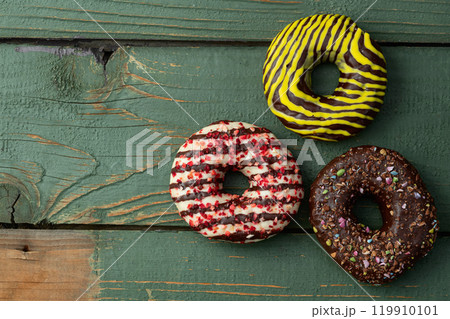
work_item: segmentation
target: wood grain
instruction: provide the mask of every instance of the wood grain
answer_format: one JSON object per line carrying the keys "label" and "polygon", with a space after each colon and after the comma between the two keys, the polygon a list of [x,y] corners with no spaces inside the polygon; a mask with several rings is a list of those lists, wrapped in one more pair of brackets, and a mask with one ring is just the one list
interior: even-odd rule
{"label": "wood grain", "polygon": [[[81,300],[355,300],[370,300],[361,288],[336,265],[323,250],[306,235],[282,233],[276,237],[257,244],[241,245],[210,241],[191,231],[171,232],[147,232],[119,259],[121,255],[142,233],[133,231],[14,230],[0,230],[0,300],[75,300],[83,294]],[[450,262],[447,252],[450,237],[439,237],[431,253],[396,281],[380,288],[362,284],[363,288],[377,300],[448,300],[448,266]]]}
{"label": "wood grain", "polygon": [[[127,47],[114,53],[105,66],[94,49],[86,48],[0,44],[0,209],[0,222],[17,228],[30,223],[44,228],[47,223],[73,228],[92,224],[105,226],[148,225],[155,223],[158,227],[143,234],[138,231],[0,229],[0,300],[74,300],[84,293],[82,299],[93,300],[370,300],[363,290],[324,253],[308,235],[295,233],[296,225],[272,239],[252,245],[238,245],[209,241],[186,228],[164,226],[184,226],[168,194],[170,162],[163,167],[167,147],[172,156],[187,137],[204,125],[222,119],[254,122],[267,108],[261,85],[261,70],[268,42],[287,24],[302,17],[318,13],[341,13],[357,19],[374,0],[335,0],[275,1],[260,0],[193,0],[188,5],[185,1],[84,0],[79,3],[117,40],[137,44],[164,43],[168,47]],[[376,4],[357,21],[359,25],[381,43],[388,63],[388,91],[383,109],[373,124],[356,137],[340,143],[316,143],[325,163],[355,145],[374,144],[398,150],[415,165],[435,198],[442,231],[431,253],[395,282],[381,287],[363,286],[376,300],[448,300],[450,225],[450,169],[447,163],[450,153],[448,146],[450,62],[448,58],[450,37],[450,3],[438,0],[378,0]],[[0,16],[0,42],[23,43],[79,39],[95,48],[111,42],[109,38],[74,1],[24,0],[19,4],[3,0]],[[155,151],[149,175],[145,169],[126,166],[126,141],[145,129],[171,139]],[[280,138],[298,139],[298,145],[290,148],[297,157],[304,141],[285,129],[271,113],[267,111],[256,124],[269,128]],[[322,92],[332,90],[336,82],[336,68],[325,64],[313,75],[315,91]],[[379,209],[368,199],[357,202],[356,213],[361,221],[372,226],[380,225]],[[305,185],[309,186],[322,166],[307,161],[301,167]],[[235,174],[226,181],[228,191],[243,191],[247,182]],[[297,218],[303,227],[309,229],[307,204],[305,200]],[[193,116],[201,125],[196,124],[181,108]],[[122,258],[116,259],[138,239]],[[133,153],[133,163],[139,158]]]}
{"label": "wood grain", "polygon": [[[120,259],[99,281],[97,298],[104,300],[323,300],[370,300],[361,288],[319,247],[308,236],[283,233],[271,239],[256,244],[242,245],[210,241],[191,231],[158,233],[150,231],[129,250],[124,258]],[[447,251],[450,238],[444,237],[437,240],[435,247],[429,255],[417,263],[415,267],[394,282],[382,287],[374,287],[366,284],[362,285],[376,300],[448,300],[449,288],[447,284],[449,280],[448,269],[449,255]],[[96,242],[98,250],[98,258],[94,264],[98,271],[105,269],[140,235],[138,232],[101,232]]]}
{"label": "wood grain", "polygon": [[[96,278],[90,264],[90,258],[94,254],[95,244],[92,235],[86,232],[66,231],[8,230],[0,230],[0,267],[2,275],[0,277],[0,300],[76,300]],[[91,294],[98,294],[98,289],[94,287],[89,293],[85,295],[83,299],[90,299]]]}
{"label": "wood grain", "polygon": [[[180,219],[174,206],[164,213],[172,202],[168,193],[170,163],[160,168],[155,167],[152,176],[141,170],[126,166],[125,144],[127,140],[145,128],[172,139],[155,152],[155,166],[163,160],[166,146],[174,154],[185,138],[203,126],[220,119],[254,122],[267,108],[261,86],[261,70],[266,47],[127,48],[128,55],[119,50],[111,57],[104,71],[93,56],[65,55],[59,57],[41,48],[23,46],[1,45],[0,49],[3,59],[0,83],[2,117],[0,121],[2,152],[0,156],[0,181],[23,191],[23,201],[15,209],[15,221],[33,223],[45,221],[58,224],[133,224],[186,225]],[[446,195],[450,192],[447,141],[449,122],[448,100],[450,96],[445,84],[450,80],[449,48],[383,47],[389,65],[388,90],[383,110],[369,127],[356,137],[340,143],[316,143],[325,163],[344,152],[351,146],[373,144],[397,150],[415,165],[436,200],[442,230],[450,231],[450,198]],[[298,145],[292,148],[295,157],[299,155],[303,140],[283,127],[271,113],[267,111],[256,124],[270,128],[279,138],[298,139]],[[359,202],[358,213],[367,224],[376,224],[379,217],[376,205],[367,200]],[[316,78],[319,91],[333,86],[333,65],[326,65]],[[301,168],[306,186],[310,185],[321,167],[313,161],[304,163]],[[199,122],[200,127],[171,100],[155,81],[159,83]],[[298,218],[304,227],[309,227],[307,205],[303,204]],[[246,188],[245,180],[233,178],[228,183],[231,190]],[[10,223],[10,217],[7,208],[0,213],[0,222]]]}
{"label": "wood grain", "polygon": [[[202,41],[206,40],[237,41],[270,41],[285,25],[300,18],[319,13],[334,13],[345,14],[355,19],[363,15],[357,23],[373,35],[376,40],[390,42],[405,42],[448,43],[450,39],[450,25],[448,21],[450,5],[445,1],[402,0],[398,1],[380,0],[366,13],[362,14],[374,1],[370,0],[354,1],[329,0],[281,1],[227,0],[195,0],[188,3],[181,0],[151,1],[118,0],[87,0],[79,2],[98,23],[116,39],[129,39],[190,40]],[[83,38],[110,39],[74,1],[58,0],[43,0],[39,1],[23,0],[20,6],[13,2],[3,3],[0,24],[1,38]]]}

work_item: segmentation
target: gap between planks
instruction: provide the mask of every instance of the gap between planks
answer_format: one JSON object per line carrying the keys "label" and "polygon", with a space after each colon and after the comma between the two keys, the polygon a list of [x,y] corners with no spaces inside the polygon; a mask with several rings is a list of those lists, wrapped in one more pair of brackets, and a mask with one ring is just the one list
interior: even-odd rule
{"label": "gap between planks", "polygon": [[[260,41],[212,40],[199,41],[185,40],[148,40],[130,39],[128,40],[117,40],[122,46],[145,47],[269,47],[271,41]],[[118,48],[117,43],[111,40],[99,38],[97,39],[52,39],[30,38],[0,38],[0,44],[28,45],[59,46],[71,46],[81,48]],[[450,43],[432,42],[428,43],[424,42],[397,42],[377,41],[380,45],[390,47],[450,47]]]}
{"label": "gap between planks", "polygon": [[[45,223],[33,224],[18,224],[0,223],[0,229],[14,229],[49,230],[86,230],[121,231],[138,231],[169,232],[175,232],[194,231],[188,226],[159,226],[155,225],[149,228],[149,225],[125,225],[103,224],[49,224]],[[282,233],[297,234],[302,234],[305,232],[299,228],[285,228]],[[450,231],[438,231],[438,237],[450,237]],[[304,228],[308,234],[314,234],[312,228]]]}

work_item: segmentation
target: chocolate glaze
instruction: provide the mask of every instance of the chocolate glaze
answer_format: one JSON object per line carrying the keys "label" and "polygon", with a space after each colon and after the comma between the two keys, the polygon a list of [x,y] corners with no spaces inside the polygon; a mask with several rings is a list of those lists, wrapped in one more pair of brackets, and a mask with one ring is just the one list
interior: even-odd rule
{"label": "chocolate glaze", "polygon": [[[397,152],[374,146],[361,146],[351,149],[346,153],[336,158],[323,168],[312,185],[310,199],[310,221],[319,241],[329,254],[347,271],[360,281],[376,284],[380,284],[392,281],[430,251],[436,239],[436,233],[439,229],[434,201],[421,179],[416,169]],[[352,208],[357,198],[364,194],[371,195],[379,205],[383,220],[383,226],[376,231],[358,223],[352,212]]]}

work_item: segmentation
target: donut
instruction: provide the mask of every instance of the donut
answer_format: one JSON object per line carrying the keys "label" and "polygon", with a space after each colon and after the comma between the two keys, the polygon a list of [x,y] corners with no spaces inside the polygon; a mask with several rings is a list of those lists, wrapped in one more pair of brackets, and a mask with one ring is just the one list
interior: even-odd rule
{"label": "donut", "polygon": [[[398,153],[389,149],[372,146],[362,146],[351,149],[346,153],[334,159],[321,170],[311,187],[310,204],[310,221],[320,243],[336,262],[359,281],[377,285],[392,281],[430,251],[436,239],[436,233],[439,227],[433,198],[427,190],[416,169]],[[383,221],[382,227],[376,231],[359,223],[351,211],[357,197],[368,195],[374,198],[380,209]]]}
{"label": "donut", "polygon": [[[288,25],[276,36],[269,47],[263,69],[263,82],[265,95],[270,109],[287,128],[306,138],[330,141],[344,140],[364,129],[375,117],[383,103],[387,81],[387,75],[385,58],[377,44],[348,17],[341,15],[322,14],[300,19]],[[323,62],[335,63],[340,72],[339,84],[332,95],[316,95],[311,88],[311,76],[313,68]]]}
{"label": "donut", "polygon": [[[292,215],[296,214],[304,194],[301,175],[295,160],[290,153],[268,129],[241,122],[221,121],[213,123],[194,134],[181,146],[173,163],[170,181],[170,193],[179,211],[180,216],[196,231],[208,238],[239,243],[248,243],[260,241],[279,233],[290,221]],[[238,171],[248,178],[249,186],[242,195],[230,194],[224,191],[223,184],[226,173],[231,170]]]}

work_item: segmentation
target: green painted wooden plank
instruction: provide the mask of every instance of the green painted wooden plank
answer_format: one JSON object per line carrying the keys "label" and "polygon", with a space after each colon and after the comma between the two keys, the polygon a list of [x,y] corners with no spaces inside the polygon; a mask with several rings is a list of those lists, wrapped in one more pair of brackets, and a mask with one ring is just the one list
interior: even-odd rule
{"label": "green painted wooden plank", "polygon": [[[307,235],[282,233],[275,237],[256,244],[242,245],[207,240],[193,231],[150,231],[144,234],[137,231],[99,231],[0,229],[0,257],[3,273],[0,279],[0,300],[226,300],[370,300],[361,288]],[[450,237],[440,236],[430,254],[394,282],[378,287],[362,284],[363,288],[377,300],[449,300],[449,260],[448,248]]]}
{"label": "green painted wooden plank", "polygon": [[[345,272],[319,247],[307,235],[283,234],[257,244],[241,245],[210,241],[195,233],[185,232],[162,233],[148,232],[101,278],[97,288],[99,294],[94,297],[104,300],[282,300],[371,300],[367,296]],[[377,300],[449,300],[449,261],[448,246],[450,242],[450,237],[438,238],[435,247],[427,257],[417,263],[415,267],[388,285],[379,287],[362,284],[363,288]],[[135,232],[96,232],[96,254],[93,263],[97,276],[102,274],[111,264],[139,235]]]}
{"label": "green painted wooden plank", "polygon": [[[0,52],[2,56],[0,82],[1,135],[0,180],[22,190],[24,195],[15,207],[15,222],[39,222],[89,224],[135,224],[184,225],[173,206],[164,212],[172,202],[168,193],[170,164],[154,170],[153,176],[129,167],[125,163],[125,142],[144,128],[172,138],[168,144],[173,154],[187,137],[201,127],[219,119],[254,122],[267,108],[261,85],[261,73],[266,47],[127,48],[131,56],[119,51],[113,55],[106,66],[106,72],[87,51],[59,50],[61,57],[45,52],[56,48],[1,45]],[[383,109],[372,124],[358,136],[339,143],[316,142],[326,163],[352,146],[374,144],[398,150],[415,165],[436,200],[442,230],[450,231],[450,187],[449,151],[448,146],[449,111],[447,104],[450,97],[446,84],[450,79],[449,48],[383,47],[388,64],[388,90]],[[271,112],[267,112],[256,124],[270,128],[279,138],[298,139],[298,146],[291,149],[297,157],[304,140],[284,128]],[[361,201],[357,214],[367,223],[374,226],[379,218],[376,206],[369,201]],[[320,91],[332,88],[334,66],[325,65],[314,78],[318,84],[315,88]],[[306,188],[310,186],[321,167],[314,162],[306,162],[301,167]],[[153,81],[158,81],[201,125],[194,123]],[[14,198],[10,196],[0,214],[0,222],[10,222],[9,206]],[[309,227],[306,199],[298,217],[304,227]],[[246,184],[242,179],[232,178],[229,185],[242,190]],[[165,147],[160,147],[156,153],[155,164],[164,158]]]}
{"label": "green painted wooden plank", "polygon": [[[355,1],[351,0],[260,1],[246,0],[196,0],[189,3],[179,0],[151,1],[117,0],[86,0],[78,2],[116,39],[207,40],[269,41],[287,24],[300,18],[319,13],[333,13],[344,14],[356,19],[375,1],[372,0]],[[39,1],[25,0],[19,4],[9,1],[3,2],[0,23],[1,38],[82,38],[109,39],[107,35],[102,31],[74,1],[60,0],[53,1],[43,0]],[[359,25],[372,34],[376,40],[391,42],[449,42],[450,36],[448,17],[450,6],[448,2],[435,0],[402,0],[398,1],[380,0],[358,21]]]}

